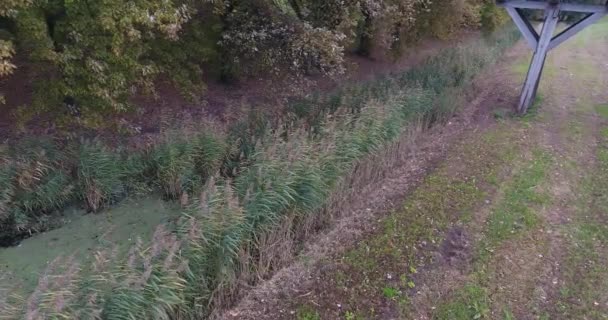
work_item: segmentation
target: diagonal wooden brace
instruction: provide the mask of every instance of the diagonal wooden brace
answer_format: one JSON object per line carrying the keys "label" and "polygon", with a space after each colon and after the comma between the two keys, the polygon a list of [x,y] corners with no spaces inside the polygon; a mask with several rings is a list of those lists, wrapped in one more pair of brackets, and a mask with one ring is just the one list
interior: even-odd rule
{"label": "diagonal wooden brace", "polygon": [[522,13],[521,9],[513,7],[507,6],[505,8],[508,13],[511,17],[514,22],[521,32],[523,36],[526,40],[528,44],[532,49],[536,49],[538,43],[539,37],[535,30],[526,17]]}
{"label": "diagonal wooden brace", "polygon": [[523,88],[518,109],[519,113],[525,113],[532,104],[536,96],[543,69],[549,48],[550,43],[559,20],[559,5],[549,7],[546,11],[546,17],[542,29]]}
{"label": "diagonal wooden brace", "polygon": [[[529,46],[534,49],[534,53],[522,92],[518,108],[519,113],[525,113],[533,103],[537,93],[545,62],[548,52],[558,46],[565,41],[569,39],[588,26],[598,21],[608,14],[608,3],[605,5],[592,5],[564,3],[560,0],[548,0],[544,1],[534,0],[497,0],[498,4],[504,6],[516,25],[521,31]],[[569,27],[558,35],[553,37],[559,18],[560,11],[569,11],[583,13],[587,14],[584,18]],[[540,35],[536,31],[527,19],[522,13],[522,9],[539,9],[545,11],[545,20]]]}
{"label": "diagonal wooden brace", "polygon": [[549,46],[549,50],[553,49],[572,37],[587,27],[597,22],[608,14],[608,10],[601,12],[595,12],[589,14],[578,22],[572,25],[568,28],[553,38]]}

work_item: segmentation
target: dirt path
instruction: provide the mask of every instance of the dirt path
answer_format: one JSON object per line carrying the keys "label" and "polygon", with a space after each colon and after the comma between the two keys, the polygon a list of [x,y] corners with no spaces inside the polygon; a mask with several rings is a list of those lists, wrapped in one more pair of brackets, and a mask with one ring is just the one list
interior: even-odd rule
{"label": "dirt path", "polygon": [[241,304],[220,317],[227,319],[553,319],[608,319],[608,164],[608,63],[604,62],[608,51],[608,22],[604,21],[551,53],[537,106],[528,116],[514,118],[503,112],[517,97],[526,55],[522,46],[513,50],[501,64],[478,80],[480,92],[461,115],[447,127],[418,142],[419,151],[403,150],[398,161],[388,161],[383,175],[351,199],[345,199],[338,226],[308,245],[300,260],[248,295]]}

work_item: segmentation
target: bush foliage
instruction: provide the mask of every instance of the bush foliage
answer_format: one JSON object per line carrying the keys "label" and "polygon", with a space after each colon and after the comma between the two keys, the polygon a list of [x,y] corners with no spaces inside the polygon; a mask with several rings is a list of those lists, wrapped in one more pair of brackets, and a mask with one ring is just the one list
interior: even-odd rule
{"label": "bush foliage", "polygon": [[[53,261],[41,277],[39,286],[27,300],[15,294],[0,301],[0,310],[6,318],[149,319],[201,319],[210,315],[217,309],[230,303],[241,286],[253,284],[267,272],[280,265],[279,255],[290,254],[291,247],[270,248],[295,242],[311,220],[321,219],[322,208],[361,159],[400,139],[407,130],[417,126],[446,121],[458,106],[450,99],[454,90],[462,90],[483,67],[494,62],[505,47],[514,43],[518,34],[514,29],[500,34],[446,51],[408,72],[385,77],[363,85],[349,85],[330,95],[316,96],[293,104],[293,110],[284,122],[271,126],[257,113],[225,133],[213,131],[169,133],[166,141],[135,156],[86,142],[77,147],[62,150],[78,150],[71,168],[52,161],[43,163],[49,170],[31,169],[45,178],[39,181],[53,181],[51,172],[64,172],[69,179],[62,186],[80,185],[68,198],[79,199],[90,191],[94,197],[85,197],[89,205],[98,207],[113,200],[119,191],[129,190],[134,181],[156,186],[169,197],[180,198],[185,211],[177,222],[159,226],[150,242],[138,240],[125,257],[112,250],[98,250],[91,266],[80,266],[71,259]],[[22,160],[9,150],[2,153],[2,161],[12,164],[9,171],[0,171],[0,185],[9,187],[0,194],[0,209],[18,207],[27,211],[27,206],[16,196],[22,188],[19,177],[28,175],[16,163],[23,160],[26,168],[37,168],[41,159],[34,154]],[[33,185],[28,187],[32,194],[46,194]],[[59,204],[42,202],[50,208]],[[7,218],[6,211],[0,211],[0,217]],[[38,210],[29,215],[45,215]]]}
{"label": "bush foliage", "polygon": [[35,84],[32,105],[19,108],[17,118],[24,121],[41,112],[50,113],[64,120],[71,120],[77,114],[80,123],[88,127],[103,126],[107,121],[107,115],[123,112],[130,108],[128,98],[134,93],[153,93],[157,78],[170,79],[189,96],[196,97],[203,85],[201,76],[203,72],[225,79],[264,72],[298,75],[317,73],[331,75],[343,73],[345,52],[363,53],[399,51],[422,36],[446,37],[464,26],[477,27],[483,22],[492,27],[501,20],[495,18],[493,0],[448,0],[442,1],[420,0],[212,0],[62,1],[3,0],[0,6],[0,78],[9,75],[21,64],[33,65],[41,81]]}

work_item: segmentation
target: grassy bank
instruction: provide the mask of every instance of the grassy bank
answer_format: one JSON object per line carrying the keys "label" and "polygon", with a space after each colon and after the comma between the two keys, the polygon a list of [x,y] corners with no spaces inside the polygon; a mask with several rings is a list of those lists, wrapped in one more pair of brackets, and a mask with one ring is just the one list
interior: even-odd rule
{"label": "grassy bank", "polygon": [[[466,237],[463,226],[457,221],[469,219],[480,203],[494,192],[491,183],[513,159],[518,149],[508,141],[514,135],[501,133],[486,139],[468,136],[466,141],[457,145],[440,167],[427,177],[407,199],[385,218],[378,222],[379,226],[371,234],[357,242],[357,246],[342,254],[342,259],[328,263],[328,271],[318,275],[319,280],[311,289],[318,305],[311,305],[309,297],[295,298],[290,302],[297,305],[298,310],[310,310],[309,316],[319,310],[318,319],[339,319],[351,314],[353,319],[416,319],[410,293],[420,290],[419,268],[440,264],[442,259],[430,252],[437,250],[450,255],[450,264],[461,264],[466,257],[466,248],[460,247]],[[334,297],[342,305],[335,309],[335,299],[322,300],[316,297]],[[298,320],[310,319],[300,313]],[[444,236],[449,237],[449,241],[443,241]]]}
{"label": "grassy bank", "polygon": [[[12,237],[24,230],[36,230],[54,211],[70,203],[80,202],[95,211],[132,194],[159,192],[166,198],[177,199],[184,208],[182,215],[174,223],[159,225],[151,242],[139,241],[123,256],[118,249],[97,250],[93,264],[82,265],[74,258],[60,258],[50,263],[33,294],[13,295],[0,302],[0,311],[9,318],[30,317],[100,318],[120,319],[143,318],[198,318],[207,316],[216,308],[230,303],[243,284],[252,285],[269,274],[296,250],[298,239],[324,222],[323,206],[361,159],[395,141],[414,126],[428,126],[448,119],[458,105],[450,101],[458,90],[462,90],[483,67],[494,62],[504,48],[517,39],[515,30],[508,30],[489,38],[446,50],[413,70],[362,85],[350,86],[330,95],[298,102],[287,117],[277,124],[257,114],[227,130],[220,130],[211,125],[203,132],[193,129],[167,133],[164,140],[142,152],[128,152],[108,148],[97,143],[79,143],[73,146],[50,143],[26,158],[14,147],[8,146],[3,161],[2,182],[4,191],[0,211],[12,230],[1,230]],[[286,245],[277,250],[276,243]]]}

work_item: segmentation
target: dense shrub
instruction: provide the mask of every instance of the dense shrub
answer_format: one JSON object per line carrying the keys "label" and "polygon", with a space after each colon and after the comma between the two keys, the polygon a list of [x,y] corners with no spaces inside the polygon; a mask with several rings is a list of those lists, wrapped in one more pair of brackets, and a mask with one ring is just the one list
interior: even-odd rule
{"label": "dense shrub", "polygon": [[33,66],[41,80],[34,85],[34,97],[31,105],[20,107],[15,114],[20,121],[26,121],[40,112],[55,115],[57,124],[74,123],[93,128],[108,125],[108,116],[131,109],[128,99],[133,93],[153,93],[158,77],[171,79],[188,97],[195,98],[201,93],[203,71],[224,79],[232,79],[246,74],[277,73],[298,76],[311,73],[338,74],[344,70],[344,56],[347,51],[363,53],[378,52],[382,54],[401,51],[410,43],[423,36],[447,37],[463,27],[478,27],[481,18],[491,27],[502,21],[489,12],[494,9],[494,3],[486,0],[453,0],[441,1],[419,0],[328,0],[223,0],[205,1],[179,0],[97,1],[93,2],[52,0],[45,1],[11,0],[0,5],[0,78],[15,71],[14,55],[19,55],[19,61]]}
{"label": "dense shrub", "polygon": [[485,32],[491,32],[496,30],[500,26],[510,19],[505,11],[495,6],[493,0],[485,0],[481,7],[480,14],[480,21],[482,28]]}
{"label": "dense shrub", "polygon": [[269,70],[276,72],[287,71],[294,73],[309,73],[315,71],[320,71],[328,74],[341,73],[343,66],[343,50],[339,43],[344,34],[325,28],[315,28],[308,24],[293,23],[294,18],[280,11],[274,10],[272,2],[263,5],[261,1],[244,2],[240,1],[229,1],[230,5],[222,15],[226,25],[221,44],[230,59],[229,63],[235,72],[241,72],[253,74],[260,71]]}

